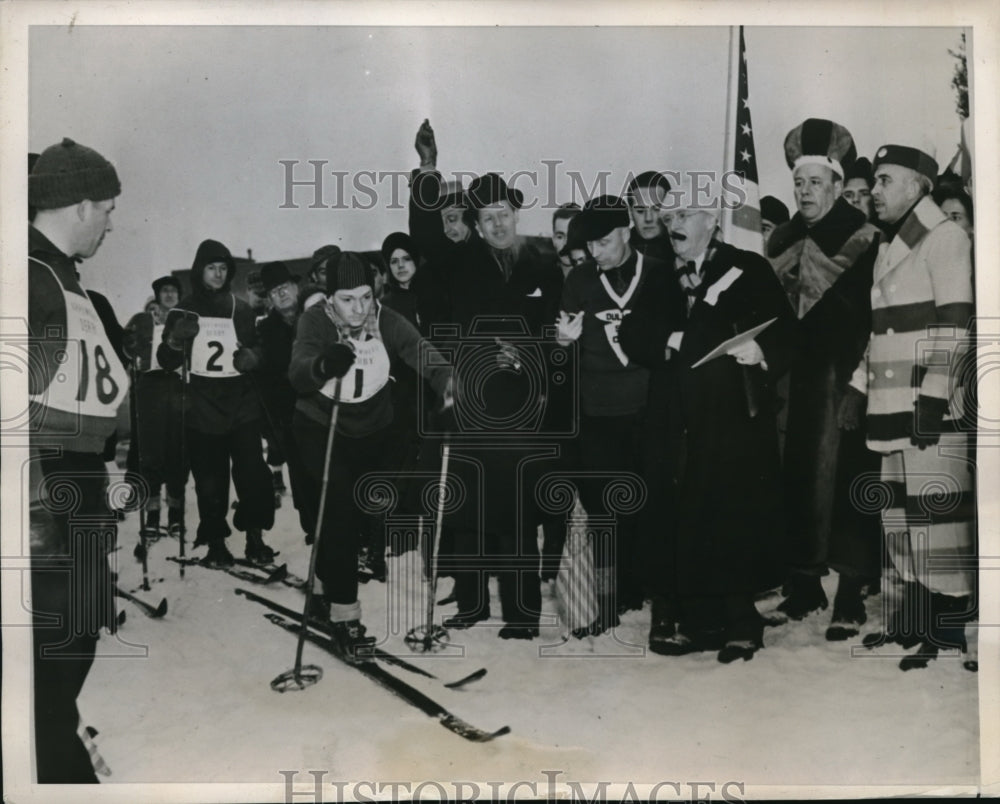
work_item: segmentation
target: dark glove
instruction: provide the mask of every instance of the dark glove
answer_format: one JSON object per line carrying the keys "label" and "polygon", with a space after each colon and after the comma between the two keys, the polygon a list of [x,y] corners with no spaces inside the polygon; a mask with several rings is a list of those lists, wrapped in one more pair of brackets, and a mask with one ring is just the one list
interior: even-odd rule
{"label": "dark glove", "polygon": [[122,347],[126,355],[133,359],[140,357],[145,351],[151,347],[151,340],[142,336],[138,331],[134,330],[126,331],[123,337]]}
{"label": "dark glove", "polygon": [[179,350],[184,349],[198,334],[200,327],[196,318],[191,318],[185,317],[178,320],[172,327],[169,338],[169,345],[173,348]]}
{"label": "dark glove", "polygon": [[913,432],[910,439],[911,444],[922,450],[929,446],[936,445],[940,438],[943,418],[948,408],[947,400],[930,396],[920,395],[915,405],[914,422]]}
{"label": "dark glove", "polygon": [[861,424],[866,402],[866,396],[852,386],[847,386],[846,392],[842,398],[837,411],[837,423],[841,430],[852,431],[858,429]]}
{"label": "dark glove", "polygon": [[233,359],[234,368],[241,373],[252,371],[258,367],[260,360],[256,353],[250,349],[244,348],[238,348],[234,354]]}
{"label": "dark glove", "polygon": [[337,377],[343,377],[349,370],[355,359],[355,353],[347,344],[339,342],[333,345],[317,358],[314,364],[314,371],[320,378],[327,380]]}

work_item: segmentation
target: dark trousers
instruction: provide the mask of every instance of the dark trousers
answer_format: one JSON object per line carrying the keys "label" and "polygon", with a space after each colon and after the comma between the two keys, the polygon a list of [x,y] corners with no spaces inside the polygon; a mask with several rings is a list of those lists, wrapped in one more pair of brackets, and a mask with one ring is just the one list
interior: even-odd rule
{"label": "dark trousers", "polygon": [[454,577],[454,592],[460,613],[489,612],[489,594],[488,581],[491,574],[497,576],[502,618],[509,626],[538,627],[541,610],[541,594],[539,572],[539,551],[534,527],[520,527],[520,545],[513,536],[503,538],[499,533],[487,532],[481,540],[478,532],[459,530],[455,535],[455,553],[447,564],[454,568],[451,573]]}
{"label": "dark trousers", "polygon": [[93,662],[101,627],[114,628],[115,614],[107,552],[114,547],[117,519],[108,509],[105,500],[107,478],[102,455],[67,452],[39,462],[50,502],[44,504],[32,469],[30,516],[35,742],[38,783],[93,783],[97,781],[88,752],[77,734],[79,716],[76,701]]}
{"label": "dark trousers", "polygon": [[279,436],[269,443],[269,458],[274,444],[279,444],[281,456],[287,464],[293,503],[298,513],[300,526],[305,533],[314,533],[318,509],[319,483],[308,472],[302,458],[291,422],[280,425]]}
{"label": "dark trousers", "polygon": [[271,476],[263,457],[260,431],[257,421],[238,426],[224,434],[209,434],[189,429],[186,434],[199,511],[198,542],[208,543],[226,538],[230,532],[227,522],[230,482],[230,466],[239,504],[233,521],[236,530],[245,531],[252,528],[269,530],[274,524],[274,502]]}
{"label": "dark trousers", "polygon": [[727,641],[751,641],[760,643],[763,631],[763,622],[749,594],[734,594],[721,596],[685,596],[675,601],[675,609],[678,614],[680,631],[691,638],[710,632],[720,632]]}
{"label": "dark trousers", "polygon": [[641,473],[642,425],[643,412],[620,416],[581,416],[578,452],[581,469],[595,473],[594,479],[582,478],[579,484],[581,502],[589,516],[616,516],[615,539],[611,549],[595,550],[595,569],[614,566],[617,597],[618,602],[642,600],[642,585],[636,570],[636,554],[638,514],[615,514],[605,503],[604,492],[611,477],[617,472]]}
{"label": "dark trousers", "polygon": [[[362,531],[366,526],[367,517],[355,501],[354,488],[356,481],[367,473],[378,471],[383,467],[390,440],[388,430],[382,430],[357,439],[336,432],[330,464],[323,519],[319,539],[316,571],[323,584],[325,598],[332,603],[348,605],[357,601],[358,582],[357,573],[357,557]],[[328,435],[328,428],[296,412],[292,423],[297,446],[306,471],[321,490]]]}
{"label": "dark trousers", "polygon": [[141,474],[149,489],[150,501],[148,508],[158,510],[161,487],[165,484],[169,507],[183,507],[189,469],[185,452],[185,435],[183,427],[183,388],[181,378],[172,372],[156,371],[139,375],[134,395],[133,429],[129,444],[127,465],[130,470]]}

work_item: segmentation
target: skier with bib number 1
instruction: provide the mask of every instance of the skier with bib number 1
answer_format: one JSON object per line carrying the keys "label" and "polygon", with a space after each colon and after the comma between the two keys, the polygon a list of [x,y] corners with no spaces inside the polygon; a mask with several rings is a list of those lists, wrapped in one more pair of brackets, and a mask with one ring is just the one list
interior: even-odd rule
{"label": "skier with bib number 1", "polygon": [[162,342],[157,349],[157,361],[167,371],[190,360],[185,439],[198,502],[199,522],[194,546],[207,545],[209,550],[202,563],[213,568],[227,568],[235,562],[224,541],[231,531],[227,523],[231,464],[232,477],[239,503],[232,525],[246,534],[246,559],[262,565],[273,561],[274,551],[263,542],[262,531],[271,529],[275,520],[271,475],[264,460],[261,445],[262,409],[251,378],[245,375],[258,367],[261,359],[251,307],[230,291],[236,265],[227,247],[212,239],[200,243],[191,270],[192,291],[167,316]]}

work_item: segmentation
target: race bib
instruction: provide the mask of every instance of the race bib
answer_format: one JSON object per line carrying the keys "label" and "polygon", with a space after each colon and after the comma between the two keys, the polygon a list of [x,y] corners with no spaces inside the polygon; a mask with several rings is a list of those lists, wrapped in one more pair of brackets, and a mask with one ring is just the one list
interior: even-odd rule
{"label": "race bib", "polygon": [[[341,381],[340,401],[347,403],[360,403],[376,395],[388,382],[390,377],[390,362],[388,354],[382,341],[376,338],[360,341],[349,337],[348,343],[354,348],[356,356],[353,364]],[[319,391],[333,400],[336,384],[336,377],[326,382]]]}
{"label": "race bib", "polygon": [[192,343],[190,371],[192,375],[211,378],[223,378],[234,377],[239,375],[233,364],[233,357],[239,347],[234,323],[231,318],[208,317],[199,317],[199,331]]}
{"label": "race bib", "polygon": [[59,365],[46,391],[40,395],[32,395],[31,399],[53,409],[95,417],[114,418],[128,388],[128,375],[112,346],[97,313],[88,297],[69,292],[63,288],[66,317],[66,349],[60,357]]}

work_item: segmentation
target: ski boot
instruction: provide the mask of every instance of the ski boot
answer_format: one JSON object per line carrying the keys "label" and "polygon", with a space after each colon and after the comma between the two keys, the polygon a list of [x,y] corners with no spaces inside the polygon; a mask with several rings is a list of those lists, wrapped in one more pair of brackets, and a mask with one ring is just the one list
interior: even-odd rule
{"label": "ski boot", "polygon": [[168,507],[168,532],[171,537],[180,537],[186,533],[186,529],[184,523],[184,512],[182,507]]}
{"label": "ski boot", "polygon": [[147,542],[153,542],[159,539],[161,535],[160,526],[160,510],[158,509],[147,509],[145,515],[145,520],[142,526],[142,534]]}
{"label": "ski boot", "polygon": [[216,569],[225,569],[233,566],[235,562],[234,558],[227,548],[223,538],[209,543],[208,554],[201,560],[201,564],[206,567]]}
{"label": "ski boot", "polygon": [[275,554],[273,550],[263,542],[261,531],[259,528],[249,528],[246,532],[246,542],[245,555],[246,559],[252,563],[259,564],[271,564],[274,560]]}
{"label": "ski boot", "polygon": [[359,620],[332,622],[330,631],[333,644],[338,653],[347,661],[351,663],[358,663],[372,660],[370,656],[364,655],[366,649],[370,649],[375,643],[375,637],[366,636],[366,629]]}

